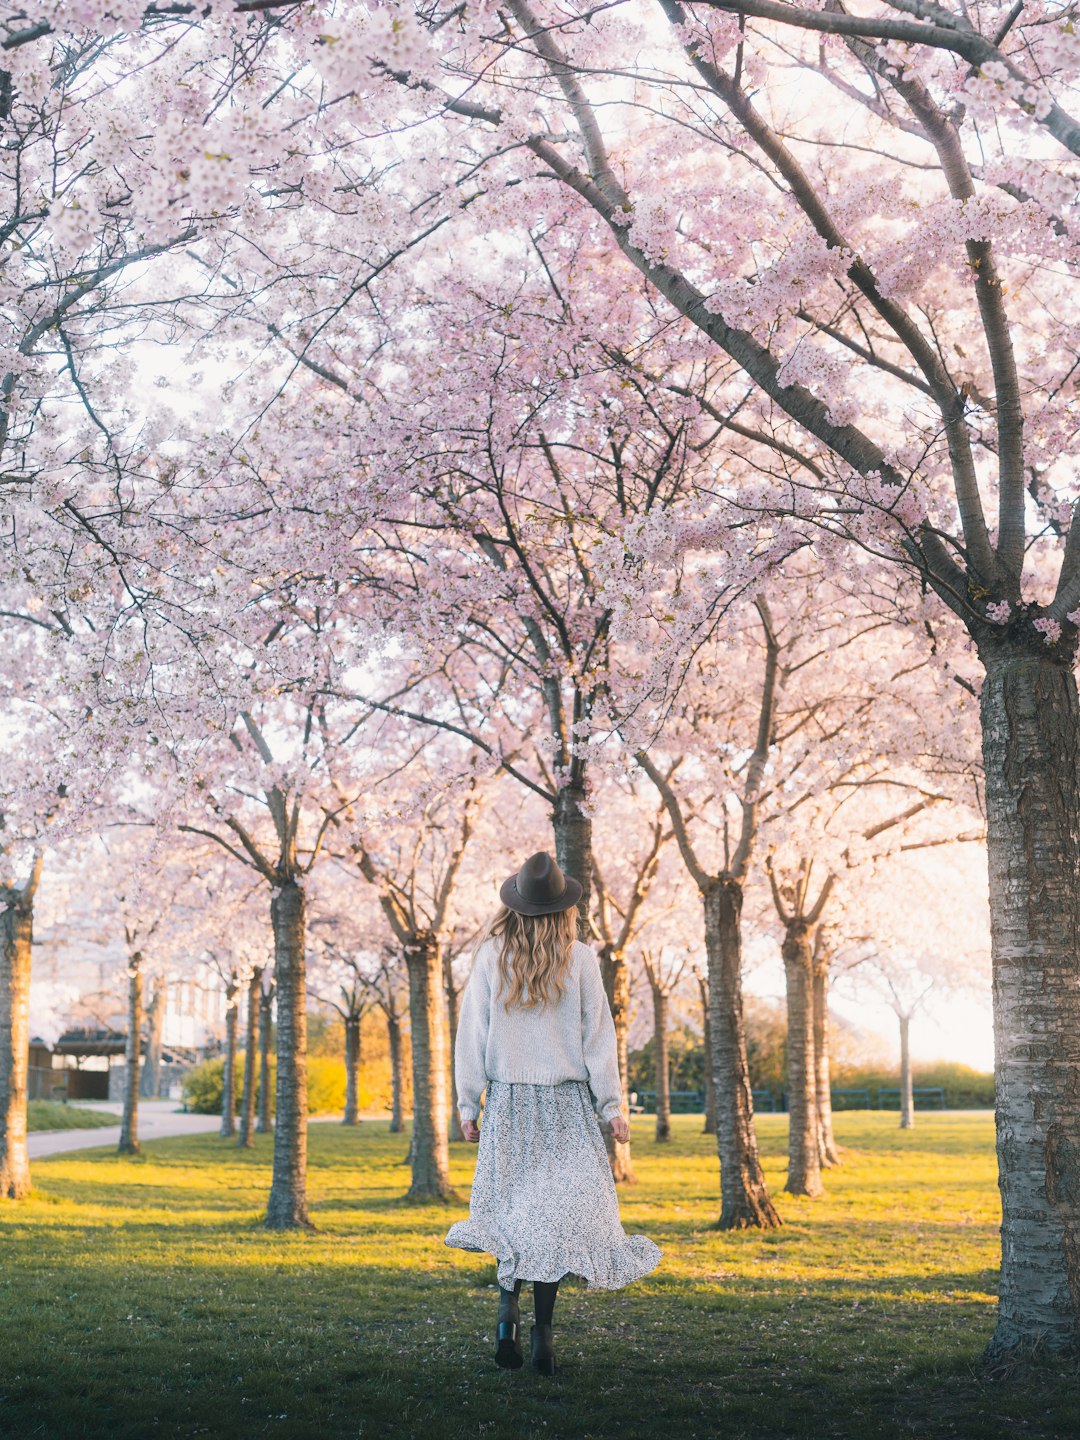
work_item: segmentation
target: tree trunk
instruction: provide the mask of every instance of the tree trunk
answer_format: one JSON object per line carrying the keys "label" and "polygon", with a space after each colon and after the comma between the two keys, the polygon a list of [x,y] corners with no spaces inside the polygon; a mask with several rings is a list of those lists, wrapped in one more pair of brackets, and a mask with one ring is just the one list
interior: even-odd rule
{"label": "tree trunk", "polygon": [[458,1099],[454,1059],[456,1046],[459,994],[454,982],[452,957],[448,953],[444,957],[443,966],[449,1040],[449,1075],[450,1095],[449,1138],[452,1142],[463,1140],[458,1109]]}
{"label": "tree trunk", "polygon": [[345,1058],[346,1086],[343,1125],[356,1127],[359,1123],[358,1106],[359,1073],[361,1053],[361,1014],[351,1013],[345,1018]]}
{"label": "tree trunk", "polygon": [[235,1109],[235,1077],[237,1044],[238,996],[239,986],[233,977],[227,984],[226,995],[226,1041],[222,1081],[222,1117],[219,1133],[222,1138],[233,1138],[236,1134]]}
{"label": "tree trunk", "polygon": [[717,1131],[716,1089],[713,1071],[711,1034],[707,977],[699,977],[699,987],[701,996],[702,1012],[704,1061],[703,1061],[705,1104],[704,1126],[703,1133],[715,1135]]}
{"label": "tree trunk", "polygon": [[163,981],[155,984],[154,994],[146,1012],[148,1032],[147,1047],[140,1079],[140,1094],[142,1098],[157,1099],[160,1083],[160,1071],[163,1043],[163,1033],[167,990]]}
{"label": "tree trunk", "polygon": [[289,879],[275,894],[270,908],[275,942],[275,974],[277,1009],[276,1121],[274,1131],[273,1175],[265,1223],[269,1229],[310,1227],[307,1211],[306,1186],[307,1131],[308,1119],[305,949],[305,895],[299,884]]}
{"label": "tree trunk", "polygon": [[816,1197],[823,1193],[817,1126],[817,1106],[812,989],[812,956],[809,930],[805,921],[797,920],[787,926],[782,948],[786,982],[787,1016],[787,1075],[789,1126],[789,1164],[785,1190],[794,1195]]}
{"label": "tree trunk", "polygon": [[657,985],[651,985],[654,1019],[654,1043],[656,1102],[656,1115],[655,1138],[657,1142],[667,1142],[670,1138],[670,1071],[668,1025],[668,995]]}
{"label": "tree trunk", "polygon": [[815,955],[813,965],[812,988],[816,1103],[819,1162],[822,1167],[833,1167],[841,1164],[840,1154],[834,1137],[831,1098],[831,1072],[828,1042],[828,979],[829,957],[827,952],[822,956]]}
{"label": "tree trunk", "polygon": [[423,932],[413,935],[404,950],[408,975],[413,1087],[413,1122],[411,1156],[412,1182],[407,1196],[411,1199],[456,1199],[449,1177],[446,1034],[442,1011],[442,971],[438,944],[432,934]]}
{"label": "tree trunk", "polygon": [[[629,1050],[628,1046],[630,995],[629,969],[624,954],[610,945],[604,945],[599,954],[603,982],[614,1022],[622,1094],[625,1113],[629,1118]],[[602,1129],[615,1183],[630,1184],[638,1183],[633,1169],[630,1142],[622,1144],[614,1140],[610,1125],[602,1124]]]}
{"label": "tree trunk", "polygon": [[1076,962],[1080,940],[1080,786],[1077,768],[1080,739],[1076,680],[1071,667],[1046,656],[1012,652],[982,656],[988,668],[981,696],[988,836],[995,1029],[997,1146],[1002,1207],[1002,1262],[998,1322],[990,1353],[997,1356],[1016,1348],[1075,1349],[1080,1343],[1080,997]]}
{"label": "tree trunk", "polygon": [[248,983],[245,1037],[245,1064],[238,1143],[241,1148],[253,1148],[254,1142],[256,1092],[258,1068],[257,1061],[257,1018],[260,1012],[262,967],[255,967]]}
{"label": "tree trunk", "polygon": [[776,1228],[781,1222],[768,1194],[756,1145],[741,989],[741,922],[742,890],[738,883],[722,875],[704,893],[704,923],[709,979],[710,1034],[717,1099],[717,1147],[720,1164],[721,1210],[718,1225],[719,1229]]}
{"label": "tree trunk", "polygon": [[129,994],[128,1031],[126,1045],[123,1107],[118,1154],[139,1154],[138,1131],[139,1068],[143,1011],[142,1001],[143,993],[142,954],[135,952],[129,962]]}
{"label": "tree trunk", "polygon": [[583,786],[568,785],[558,790],[552,817],[556,848],[556,859],[564,874],[577,879],[583,888],[578,905],[579,937],[586,943],[591,943],[592,934],[589,922],[593,868],[592,820],[585,812],[586,793]]}
{"label": "tree trunk", "polygon": [[909,1129],[914,1127],[914,1108],[911,1064],[909,1042],[910,1014],[901,1014],[899,1018],[900,1038],[900,1129]]}
{"label": "tree trunk", "polygon": [[18,1200],[30,1195],[31,1183],[27,1146],[27,1118],[29,1039],[29,1007],[32,943],[32,901],[10,893],[0,912],[0,1198]]}
{"label": "tree trunk", "polygon": [[387,1014],[388,1038],[391,1063],[392,1105],[389,1133],[401,1133],[403,1129],[403,1063],[404,1059],[400,1021],[397,1017]]}
{"label": "tree trunk", "polygon": [[259,1081],[257,1110],[256,1133],[268,1133],[271,1128],[270,1103],[270,1058],[273,1024],[272,1008],[275,990],[273,984],[260,988],[259,1001]]}

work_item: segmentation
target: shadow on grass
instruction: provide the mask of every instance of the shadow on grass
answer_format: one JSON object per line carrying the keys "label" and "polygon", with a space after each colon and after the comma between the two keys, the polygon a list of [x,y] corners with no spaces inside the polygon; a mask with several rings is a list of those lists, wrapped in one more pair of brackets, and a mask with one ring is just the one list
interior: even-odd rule
{"label": "shadow on grass", "polygon": [[[794,1283],[765,1298],[731,1287],[704,1298],[677,1281],[604,1294],[567,1284],[556,1312],[562,1374],[554,1381],[495,1370],[489,1355],[497,1295],[486,1266],[426,1276],[405,1266],[352,1265],[342,1255],[320,1267],[234,1263],[220,1270],[178,1262],[130,1266],[109,1246],[90,1272],[40,1270],[20,1333],[7,1336],[0,1394],[2,1433],[140,1440],[149,1435],[466,1437],[474,1435],[588,1437],[701,1437],[962,1435],[996,1440],[1016,1426],[1032,1436],[1071,1436],[1080,1418],[1070,1386],[1018,1381],[992,1386],[981,1375],[977,1359],[992,1326],[984,1305],[876,1307],[872,1296],[838,1314],[839,1285],[807,1302]],[[940,1276],[956,1288],[970,1276]]]}
{"label": "shadow on grass", "polygon": [[[213,1136],[152,1143],[143,1159],[60,1157],[35,1168],[40,1195],[24,1209],[0,1210],[0,1435],[116,1440],[190,1436],[468,1440],[643,1440],[669,1435],[682,1440],[759,1440],[807,1436],[857,1440],[952,1436],[991,1440],[1015,1433],[1041,1440],[1080,1435],[1075,1372],[1063,1366],[991,1384],[979,1362],[993,1325],[992,1153],[986,1124],[947,1127],[932,1165],[892,1158],[892,1136],[863,1118],[860,1133],[872,1147],[836,1180],[836,1200],[784,1206],[789,1223],[778,1232],[717,1232],[712,1141],[683,1128],[669,1148],[638,1145],[641,1184],[622,1195],[626,1229],[651,1234],[666,1251],[662,1269],[622,1292],[589,1292],[576,1280],[564,1285],[556,1313],[562,1374],[554,1379],[496,1370],[489,1355],[497,1294],[492,1260],[443,1247],[446,1225],[466,1207],[402,1205],[408,1171],[400,1162],[407,1136],[311,1133],[312,1236],[266,1232],[257,1222],[269,1185],[270,1136],[249,1153]],[[455,1146],[454,1180],[468,1173],[475,1151]],[[966,1192],[964,1224],[946,1217]]]}

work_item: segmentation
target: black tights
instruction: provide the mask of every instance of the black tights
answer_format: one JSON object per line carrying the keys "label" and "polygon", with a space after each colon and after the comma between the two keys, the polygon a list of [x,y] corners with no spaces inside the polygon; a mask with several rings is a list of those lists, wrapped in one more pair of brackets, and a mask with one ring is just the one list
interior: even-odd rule
{"label": "black tights", "polygon": [[[533,1281],[535,1323],[538,1325],[551,1325],[560,1282],[547,1282]],[[519,1295],[522,1283],[520,1279],[515,1282],[512,1292],[500,1287],[500,1306],[508,1304]]]}

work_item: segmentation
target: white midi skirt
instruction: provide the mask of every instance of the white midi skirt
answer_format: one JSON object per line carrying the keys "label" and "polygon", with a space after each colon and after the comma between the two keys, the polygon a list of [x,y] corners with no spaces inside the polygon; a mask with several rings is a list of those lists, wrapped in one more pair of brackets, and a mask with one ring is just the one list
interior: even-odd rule
{"label": "white midi skirt", "polygon": [[584,1277],[590,1288],[617,1289],[651,1272],[661,1260],[661,1250],[644,1235],[626,1236],[620,1221],[618,1202],[604,1141],[585,1081],[546,1085],[491,1081],[488,1086],[468,1219],[452,1225],[444,1241],[448,1246],[492,1254],[498,1259],[497,1278],[502,1289],[511,1289],[517,1280],[556,1282],[568,1273]]}

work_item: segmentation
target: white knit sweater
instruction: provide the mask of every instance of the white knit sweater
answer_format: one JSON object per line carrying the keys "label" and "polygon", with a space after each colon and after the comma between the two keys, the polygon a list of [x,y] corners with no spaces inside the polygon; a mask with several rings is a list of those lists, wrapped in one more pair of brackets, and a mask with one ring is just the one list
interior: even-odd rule
{"label": "white knit sweater", "polygon": [[489,1080],[549,1085],[571,1080],[587,1081],[600,1118],[608,1121],[623,1110],[615,1031],[595,952],[575,941],[560,1001],[542,1008],[506,1007],[499,993],[498,950],[491,940],[479,946],[463,999],[456,1036],[455,1072],[461,1120],[474,1121],[479,1113],[481,1095]]}

